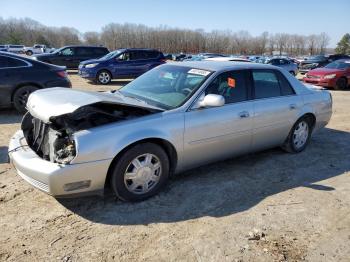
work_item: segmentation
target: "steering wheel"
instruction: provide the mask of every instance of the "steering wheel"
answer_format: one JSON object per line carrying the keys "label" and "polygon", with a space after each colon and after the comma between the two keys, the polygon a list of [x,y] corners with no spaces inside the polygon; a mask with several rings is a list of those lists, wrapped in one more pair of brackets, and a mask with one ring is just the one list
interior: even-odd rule
{"label": "steering wheel", "polygon": [[186,96],[192,92],[193,91],[189,88],[184,88],[184,90],[183,88],[181,92],[186,95]]}

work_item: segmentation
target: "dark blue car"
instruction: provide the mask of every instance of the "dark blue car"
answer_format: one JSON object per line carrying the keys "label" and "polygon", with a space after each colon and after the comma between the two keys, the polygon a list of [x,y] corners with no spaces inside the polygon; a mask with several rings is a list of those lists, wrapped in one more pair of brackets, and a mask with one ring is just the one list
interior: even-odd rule
{"label": "dark blue car", "polygon": [[163,53],[154,49],[139,49],[134,48],[130,49],[118,49],[98,59],[88,60],[81,62],[79,66],[79,74],[81,77],[95,81],[101,84],[108,84],[112,79],[129,78],[134,78],[159,65],[165,63],[165,59]]}

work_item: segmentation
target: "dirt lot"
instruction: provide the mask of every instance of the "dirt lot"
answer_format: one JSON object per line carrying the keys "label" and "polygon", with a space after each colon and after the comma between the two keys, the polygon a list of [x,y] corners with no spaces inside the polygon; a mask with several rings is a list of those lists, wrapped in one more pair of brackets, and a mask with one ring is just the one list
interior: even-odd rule
{"label": "dirt lot", "polygon": [[[19,128],[20,116],[10,110],[0,112],[0,261],[208,261],[350,261],[350,117],[349,112],[350,92],[332,91],[334,103],[334,114],[328,126],[313,137],[311,143],[305,152],[294,155],[285,153],[278,148],[203,167],[175,177],[160,195],[141,203],[132,204],[119,201],[112,196],[57,200],[35,189],[18,177],[7,161],[7,147],[10,136]],[[103,86],[92,85],[71,74],[73,87],[93,90],[105,90]],[[125,82],[115,82],[111,89]]]}

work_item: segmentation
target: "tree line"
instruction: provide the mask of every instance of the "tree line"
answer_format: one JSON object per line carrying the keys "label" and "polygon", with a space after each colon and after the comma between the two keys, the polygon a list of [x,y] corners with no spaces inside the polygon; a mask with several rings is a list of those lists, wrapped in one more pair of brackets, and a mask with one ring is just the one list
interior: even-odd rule
{"label": "tree line", "polygon": [[248,31],[214,30],[208,33],[202,29],[193,30],[173,28],[165,26],[151,27],[145,25],[126,23],[122,24],[116,23],[110,23],[101,28],[101,32],[90,32],[80,33],[77,29],[70,27],[51,27],[43,25],[36,21],[29,18],[17,19],[14,18],[4,19],[0,17],[0,44],[22,44],[28,46],[35,44],[45,44],[48,46],[58,48],[67,45],[83,44],[94,45],[103,45],[112,50],[119,48],[132,47],[154,48],[159,49],[165,53],[190,53],[211,52],[227,54],[254,54],[259,55],[277,53],[281,54],[286,53],[293,56],[304,55],[312,55],[325,53],[330,41],[330,37],[325,33],[306,35],[279,33],[273,34],[265,32],[258,36],[252,36]]}

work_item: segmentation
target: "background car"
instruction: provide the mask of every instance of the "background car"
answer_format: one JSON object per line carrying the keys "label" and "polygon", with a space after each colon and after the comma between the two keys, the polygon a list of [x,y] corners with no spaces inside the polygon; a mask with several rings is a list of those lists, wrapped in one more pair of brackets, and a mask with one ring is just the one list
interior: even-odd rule
{"label": "background car", "polygon": [[302,74],[304,74],[313,69],[325,66],[331,62],[341,59],[350,59],[350,56],[341,54],[336,54],[334,55],[325,56],[323,55],[312,56],[308,58],[306,59],[308,60],[301,61],[299,65],[299,72]]}
{"label": "background car", "polygon": [[82,62],[79,66],[79,75],[84,78],[103,84],[108,84],[112,79],[123,78],[132,78],[137,77],[149,70],[157,66],[166,62],[163,53],[154,49],[142,49],[133,48],[129,49],[119,49],[99,59],[89,60]]}
{"label": "background car", "polygon": [[70,69],[77,69],[80,62],[91,59],[96,59],[101,57],[109,53],[108,49],[106,47],[96,46],[66,46],[49,53],[41,54],[37,55],[33,55],[33,59],[40,61],[57,65],[65,66]]}
{"label": "background car", "polygon": [[47,52],[48,48],[47,49],[46,45],[35,44],[33,47],[25,47],[25,51],[24,49],[26,55],[30,56],[34,54],[41,54]]}
{"label": "background car", "polygon": [[349,87],[350,83],[350,59],[345,59],[343,60],[338,60],[329,64],[324,67],[314,69],[308,72],[303,79],[304,83],[309,83],[315,85],[326,87],[330,87],[336,89],[343,90]]}
{"label": "background car", "polygon": [[8,48],[7,45],[0,45],[0,51],[2,51],[7,52]]}
{"label": "background car", "polygon": [[18,54],[22,54],[24,53],[24,49],[25,49],[24,45],[7,45],[7,52],[18,53]]}
{"label": "background car", "polygon": [[207,58],[203,60],[206,61],[218,61],[225,62],[223,61],[239,62],[252,62],[251,60],[237,57],[213,57],[211,58]]}
{"label": "background car", "polygon": [[20,112],[25,112],[25,107],[28,96],[33,92],[40,89],[59,86],[62,87],[72,87],[66,73],[65,68],[47,64],[45,63],[34,61],[28,58],[3,52],[0,52],[0,107],[9,107],[13,106]]}
{"label": "background car", "polygon": [[295,76],[298,74],[298,68],[297,64],[294,63],[288,59],[284,58],[273,58],[268,61],[267,60],[267,64],[269,64],[280,67],[284,69],[290,73]]}

